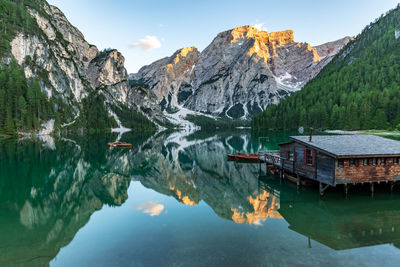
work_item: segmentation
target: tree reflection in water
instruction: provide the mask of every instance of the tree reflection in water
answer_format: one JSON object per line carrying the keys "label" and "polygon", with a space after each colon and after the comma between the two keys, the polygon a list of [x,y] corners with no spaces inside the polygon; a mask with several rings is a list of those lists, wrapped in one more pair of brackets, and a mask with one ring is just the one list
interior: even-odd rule
{"label": "tree reflection in water", "polygon": [[[400,212],[398,197],[384,195],[373,200],[355,196],[351,201],[344,199],[342,195],[334,192],[322,203],[313,189],[299,191],[292,184],[280,184],[276,177],[259,178],[258,164],[243,164],[226,161],[226,154],[239,151],[256,152],[258,147],[257,138],[243,133],[235,135],[228,133],[209,134],[199,133],[189,136],[183,136],[176,133],[147,136],[130,134],[124,135],[121,141],[133,143],[132,149],[110,149],[104,144],[116,137],[107,135],[72,138],[49,139],[40,141],[1,141],[0,149],[0,265],[18,264],[47,265],[58,253],[61,248],[69,244],[76,234],[89,220],[92,214],[104,206],[121,206],[127,199],[131,180],[138,181],[144,186],[161,194],[173,197],[182,205],[197,206],[202,200],[221,218],[241,224],[260,226],[269,218],[285,219],[290,229],[337,250],[387,243],[399,244]],[[152,216],[160,215],[165,206],[149,202],[135,208]],[[277,134],[270,137],[269,149],[276,149],[276,144],[286,140],[287,135]]]}

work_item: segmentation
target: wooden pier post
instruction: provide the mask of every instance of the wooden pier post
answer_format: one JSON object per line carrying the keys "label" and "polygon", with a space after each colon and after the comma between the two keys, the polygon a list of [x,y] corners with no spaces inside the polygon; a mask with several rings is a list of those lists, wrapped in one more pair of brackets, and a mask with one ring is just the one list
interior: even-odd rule
{"label": "wooden pier post", "polygon": [[323,187],[323,183],[320,182],[319,185],[319,189],[320,197],[322,200],[322,196],[324,195],[324,191],[330,186],[328,184],[324,186]]}
{"label": "wooden pier post", "polygon": [[395,182],[390,182],[390,189],[391,193],[393,193],[394,183]]}
{"label": "wooden pier post", "polygon": [[348,193],[348,184],[346,184],[348,183],[344,184],[345,195],[347,199]]}
{"label": "wooden pier post", "polygon": [[373,199],[374,195],[374,184],[373,182],[370,184],[371,188],[371,196]]}

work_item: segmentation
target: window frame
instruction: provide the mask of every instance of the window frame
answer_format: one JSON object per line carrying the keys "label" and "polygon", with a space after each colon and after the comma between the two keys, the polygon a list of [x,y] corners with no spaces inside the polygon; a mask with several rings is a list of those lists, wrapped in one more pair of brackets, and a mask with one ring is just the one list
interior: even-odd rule
{"label": "window frame", "polygon": [[306,149],[306,164],[310,166],[313,166],[313,159],[312,150],[310,149]]}
{"label": "window frame", "polygon": [[344,166],[344,159],[338,159],[338,167],[339,167],[343,168]]}

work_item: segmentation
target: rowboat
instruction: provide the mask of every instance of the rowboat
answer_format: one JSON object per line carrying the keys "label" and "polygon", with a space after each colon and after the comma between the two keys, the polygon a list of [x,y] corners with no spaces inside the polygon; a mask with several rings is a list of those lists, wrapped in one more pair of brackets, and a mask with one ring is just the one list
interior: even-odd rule
{"label": "rowboat", "polygon": [[259,155],[254,155],[248,154],[246,155],[236,155],[236,161],[254,162],[258,162],[259,161],[258,156]]}
{"label": "rowboat", "polygon": [[227,159],[230,160],[235,160],[236,159],[236,155],[232,154],[227,154]]}
{"label": "rowboat", "polygon": [[258,162],[258,155],[256,154],[244,153],[240,152],[237,154],[228,154],[227,156],[228,160],[234,160],[244,162]]}
{"label": "rowboat", "polygon": [[238,151],[238,155],[243,156],[245,156],[258,157],[258,154],[247,153],[239,152]]}
{"label": "rowboat", "polygon": [[132,144],[131,144],[124,142],[112,142],[108,143],[109,148],[110,147],[119,148],[128,148],[132,147]]}

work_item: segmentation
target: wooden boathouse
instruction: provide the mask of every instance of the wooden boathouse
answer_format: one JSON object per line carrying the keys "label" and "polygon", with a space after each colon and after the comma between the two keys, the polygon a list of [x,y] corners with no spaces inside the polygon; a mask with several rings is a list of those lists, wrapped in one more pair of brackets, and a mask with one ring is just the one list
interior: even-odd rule
{"label": "wooden boathouse", "polygon": [[291,141],[285,143],[279,144],[280,148],[279,154],[273,154],[266,152],[259,152],[259,158],[260,162],[264,162],[279,170],[282,178],[286,174],[296,177],[298,186],[303,178],[319,182],[320,195],[330,186],[344,185],[346,195],[349,185],[362,184],[367,183],[371,185],[371,191],[374,192],[374,184],[383,182],[391,184],[392,190],[394,183],[400,180],[400,142],[385,138],[372,135],[335,135],[311,136],[294,136],[290,137]]}

